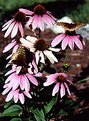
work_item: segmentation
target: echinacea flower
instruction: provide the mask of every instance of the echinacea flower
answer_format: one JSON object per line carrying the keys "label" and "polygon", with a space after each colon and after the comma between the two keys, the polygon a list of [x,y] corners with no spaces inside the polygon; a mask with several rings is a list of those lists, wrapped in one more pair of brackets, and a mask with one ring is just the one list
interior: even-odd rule
{"label": "echinacea flower", "polygon": [[30,84],[32,84],[36,86],[38,86],[38,82],[36,78],[35,79],[34,75],[29,73],[27,68],[26,67],[16,66],[18,65],[13,65],[12,68],[13,69],[9,71],[4,75],[9,77],[6,79],[4,87],[5,89],[2,94],[4,95],[8,93],[9,93],[7,96],[6,100],[7,102],[11,100],[13,97],[15,102],[15,104],[18,100],[19,98],[20,100],[23,105],[25,98],[24,100],[24,95],[30,98],[31,98],[31,96],[29,92],[30,92]]}
{"label": "echinacea flower", "polygon": [[41,31],[44,31],[44,25],[47,24],[48,26],[52,26],[55,22],[56,19],[53,17],[49,11],[46,11],[45,7],[39,4],[40,5],[35,6],[33,10],[33,11],[28,10],[26,9],[20,8],[19,11],[25,13],[25,14],[30,16],[28,22],[27,23],[28,27],[30,25],[32,25],[32,29],[35,30],[36,28],[40,28]]}
{"label": "echinacea flower", "polygon": [[27,39],[21,38],[20,41],[24,47],[29,48],[27,49],[31,49],[29,50],[35,54],[36,61],[37,65],[39,62],[44,63],[45,63],[45,56],[48,58],[51,63],[58,62],[57,58],[53,55],[52,51],[57,52],[59,52],[60,49],[58,48],[49,47],[48,43],[44,40],[40,38],[38,39],[34,37],[28,36],[25,38]]}
{"label": "echinacea flower", "polygon": [[56,96],[54,95],[60,91],[60,94],[61,98],[66,94],[66,90],[70,96],[70,91],[68,85],[68,83],[72,84],[72,82],[68,79],[68,75],[64,73],[54,73],[56,74],[52,74],[48,76],[46,76],[47,78],[46,83],[45,81],[44,86],[48,86],[54,83],[55,85],[52,92],[52,96]]}
{"label": "echinacea flower", "polygon": [[21,12],[17,12],[14,17],[14,18],[10,20],[2,26],[2,31],[6,31],[4,37],[6,38],[11,32],[11,38],[13,38],[17,35],[18,31],[20,32],[20,36],[23,37],[24,36],[24,32],[23,27],[24,22],[26,22],[26,18],[25,14]]}
{"label": "echinacea flower", "polygon": [[66,49],[67,45],[73,50],[74,50],[74,43],[81,51],[83,48],[82,37],[78,34],[76,34],[76,31],[74,30],[76,30],[82,26],[86,25],[83,23],[74,24],[70,23],[72,24],[66,23],[61,22],[57,24],[61,26],[65,29],[65,33],[59,35],[53,40],[51,44],[52,46],[53,47],[54,47],[60,43],[61,42],[62,42],[61,46],[62,50]]}

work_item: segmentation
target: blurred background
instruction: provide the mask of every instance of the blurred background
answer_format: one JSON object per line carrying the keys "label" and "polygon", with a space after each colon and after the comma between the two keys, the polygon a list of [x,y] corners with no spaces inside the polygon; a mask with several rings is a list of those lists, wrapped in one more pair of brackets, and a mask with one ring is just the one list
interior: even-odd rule
{"label": "blurred background", "polygon": [[35,5],[39,3],[43,4],[46,8],[47,10],[51,11],[56,18],[60,18],[66,15],[67,16],[68,16],[74,21],[79,21],[88,22],[89,20],[89,0],[0,0],[0,25],[2,25],[5,20],[5,19],[9,19],[11,18],[11,14],[12,16],[18,9],[19,8],[21,7],[30,9],[31,10]]}
{"label": "blurred background", "polygon": [[[68,60],[67,61],[71,66],[69,72],[70,76],[73,78],[73,82],[75,86],[71,89],[72,93],[72,98],[73,99],[69,100],[68,105],[69,106],[69,102],[71,107],[67,107],[68,111],[69,109],[69,114],[65,113],[62,110],[62,117],[57,117],[61,119],[59,120],[66,121],[89,121],[89,26],[86,28],[84,28],[79,31],[84,38],[86,43],[86,46],[85,46],[83,51],[77,50],[73,51],[69,50]],[[54,16],[58,19],[60,19],[65,16],[69,17],[73,22],[84,22],[89,23],[89,0],[0,0],[0,29],[1,31],[2,26],[6,21],[10,20],[20,7],[30,9],[28,10],[33,10],[34,6],[38,4],[39,3],[43,5],[46,9],[46,10],[51,11],[53,16]],[[3,98],[1,95],[3,89],[4,79],[4,75],[7,70],[5,68],[6,62],[7,64],[6,58],[9,53],[7,53],[3,54],[2,52],[4,48],[7,44],[11,42],[11,38],[5,38],[4,40],[4,32],[2,32],[0,31],[0,114],[3,110],[4,103]],[[47,37],[45,38],[51,40],[57,35],[50,30],[45,30],[47,31],[44,31],[43,37]],[[64,58],[63,57],[60,61],[57,66],[61,66]]]}

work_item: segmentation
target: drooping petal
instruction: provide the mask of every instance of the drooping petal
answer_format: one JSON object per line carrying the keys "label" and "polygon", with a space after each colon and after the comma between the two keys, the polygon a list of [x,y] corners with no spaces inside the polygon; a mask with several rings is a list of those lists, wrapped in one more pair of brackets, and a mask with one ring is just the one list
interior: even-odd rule
{"label": "drooping petal", "polygon": [[5,33],[4,37],[6,38],[11,32],[16,22],[13,22],[9,27]]}
{"label": "drooping petal", "polygon": [[3,25],[2,27],[4,27],[8,25],[9,23],[9,25],[15,20],[13,19],[10,20]]}
{"label": "drooping petal", "polygon": [[28,98],[32,98],[33,97],[29,94],[31,93],[25,92],[24,93]]}
{"label": "drooping petal", "polygon": [[42,19],[44,19],[40,16],[39,15],[38,27],[42,30],[40,31],[44,31],[44,23]]}
{"label": "drooping petal", "polygon": [[33,22],[34,18],[35,17],[30,17],[27,23],[26,24],[27,27],[29,27],[29,25]]}
{"label": "drooping petal", "polygon": [[49,26],[52,26],[55,22],[51,17],[46,14],[44,14],[43,17],[44,22]]}
{"label": "drooping petal", "polygon": [[68,35],[63,39],[62,44],[62,50],[66,50],[65,49],[67,46],[69,42],[69,36]]}
{"label": "drooping petal", "polygon": [[10,101],[13,97],[14,93],[13,89],[12,91],[10,91],[6,98],[6,102]]}
{"label": "drooping petal", "polygon": [[34,12],[26,9],[20,8],[19,11],[27,15],[31,15],[35,13]]}
{"label": "drooping petal", "polygon": [[2,95],[4,95],[9,92],[11,88],[6,88],[2,93]]}
{"label": "drooping petal", "polygon": [[57,58],[55,57],[51,51],[45,50],[44,53],[47,57],[51,63],[58,62]]}
{"label": "drooping petal", "polygon": [[13,49],[12,53],[15,53],[19,47],[19,44],[16,44]]}
{"label": "drooping petal", "polygon": [[52,46],[53,47],[54,47],[60,43],[66,36],[66,34],[61,34],[59,35],[53,40],[51,44]]}
{"label": "drooping petal", "polygon": [[34,31],[38,26],[39,18],[36,14],[33,18],[32,27]]}
{"label": "drooping petal", "polygon": [[18,79],[17,77],[13,79],[13,83],[14,81],[13,86],[13,90],[16,90],[20,84],[21,76],[18,76]]}
{"label": "drooping petal", "polygon": [[19,99],[22,105],[23,103],[24,105],[25,99],[25,98],[23,94],[24,93],[20,93],[19,95]]}
{"label": "drooping petal", "polygon": [[17,91],[14,91],[14,102],[17,103],[19,98],[19,90],[15,90]]}
{"label": "drooping petal", "polygon": [[6,76],[16,71],[12,70],[11,70],[9,71],[4,75]]}
{"label": "drooping petal", "polygon": [[37,50],[35,54],[36,62],[37,66],[40,58],[40,52],[38,51]]}
{"label": "drooping petal", "polygon": [[22,84],[22,88],[25,89],[25,90],[27,93],[30,89],[30,84],[28,78],[24,75],[23,74],[21,82]]}
{"label": "drooping petal", "polygon": [[52,92],[52,96],[56,96],[54,95],[59,91],[59,87],[60,83],[57,83],[54,87]]}
{"label": "drooping petal", "polygon": [[11,74],[5,81],[5,83],[8,83],[13,77],[14,79],[15,73]]}
{"label": "drooping petal", "polygon": [[30,74],[27,73],[26,75],[32,84],[36,85],[37,86],[38,86],[38,82],[36,78]]}
{"label": "drooping petal", "polygon": [[45,61],[43,53],[40,51],[40,57],[41,57],[40,61],[41,63],[45,63]]}
{"label": "drooping petal", "polygon": [[5,47],[3,51],[4,54],[6,52],[13,48],[16,44],[18,42],[14,41],[12,42]]}
{"label": "drooping petal", "polygon": [[65,88],[63,83],[61,83],[60,89],[60,93],[61,99],[65,94]]}
{"label": "drooping petal", "polygon": [[24,37],[24,30],[21,22],[20,21],[18,25],[21,36],[22,37]]}
{"label": "drooping petal", "polygon": [[18,31],[18,27],[19,25],[17,21],[12,30],[11,37],[12,38],[14,38],[16,35]]}
{"label": "drooping petal", "polygon": [[68,44],[71,49],[74,50],[74,42],[71,36],[69,38],[69,44]]}
{"label": "drooping petal", "polygon": [[66,88],[69,95],[71,95],[68,85],[64,82],[64,84]]}
{"label": "drooping petal", "polygon": [[81,50],[83,50],[83,45],[79,39],[75,36],[74,35],[73,40],[77,47]]}

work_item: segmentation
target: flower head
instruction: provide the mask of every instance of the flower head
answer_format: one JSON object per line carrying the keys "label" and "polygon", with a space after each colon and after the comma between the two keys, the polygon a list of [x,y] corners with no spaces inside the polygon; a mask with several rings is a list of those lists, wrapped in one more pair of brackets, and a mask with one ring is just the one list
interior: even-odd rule
{"label": "flower head", "polygon": [[46,76],[47,78],[46,83],[45,81],[44,86],[48,86],[54,83],[55,85],[52,92],[52,96],[55,96],[56,92],[57,94],[60,89],[60,94],[61,98],[66,94],[66,90],[70,96],[70,91],[68,86],[68,82],[69,83],[73,84],[72,83],[69,79],[68,81],[68,75],[67,75],[64,73],[54,73],[56,74],[52,74],[48,76]]}
{"label": "flower head", "polygon": [[44,39],[40,38],[38,39],[34,37],[28,36],[25,38],[27,39],[21,38],[20,41],[22,44],[24,46],[29,49],[30,49],[30,51],[34,53],[36,58],[36,62],[38,65],[38,62],[45,63],[45,56],[48,58],[51,63],[58,62],[57,58],[53,55],[52,51],[57,52],[61,49],[56,48],[56,49],[51,47],[50,48],[48,44]]}
{"label": "flower head", "polygon": [[27,23],[28,27],[30,25],[32,25],[33,30],[37,29],[35,28],[40,28],[41,31],[44,31],[44,24],[47,24],[48,26],[52,26],[55,22],[56,19],[52,16],[50,12],[46,11],[45,7],[39,4],[40,5],[35,6],[33,10],[34,11],[30,11],[25,9],[20,8],[19,11],[20,11],[26,14],[26,15],[30,15],[29,21]]}
{"label": "flower head", "polygon": [[74,49],[74,45],[75,43],[77,47],[81,50],[83,49],[82,37],[78,34],[76,34],[76,31],[74,30],[76,30],[82,26],[86,25],[82,23],[78,24],[80,23],[76,24],[72,24],[60,22],[58,25],[62,26],[65,30],[65,33],[59,35],[53,40],[51,44],[52,46],[53,47],[54,47],[60,43],[61,41],[62,43],[62,50],[64,50],[67,46],[68,45],[73,51]]}
{"label": "flower head", "polygon": [[24,33],[23,26],[24,22],[26,22],[26,17],[24,13],[22,12],[17,12],[14,17],[14,18],[10,20],[2,26],[2,31],[6,31],[4,37],[6,38],[11,32],[11,38],[14,38],[19,30],[21,37],[25,36],[24,35]]}
{"label": "flower head", "polygon": [[2,94],[4,95],[8,93],[7,97],[6,98],[7,103],[9,101],[13,98],[15,103],[19,102],[18,101],[18,98],[22,104],[23,104],[25,100],[24,96],[26,96],[30,98],[31,98],[30,91],[31,90],[30,87],[30,83],[36,86],[38,86],[38,82],[36,78],[35,79],[34,75],[29,73],[27,68],[26,67],[16,66],[18,65],[13,65],[12,68],[12,70],[8,71],[5,75],[5,76],[9,75],[5,82],[4,89],[5,87],[5,89]]}

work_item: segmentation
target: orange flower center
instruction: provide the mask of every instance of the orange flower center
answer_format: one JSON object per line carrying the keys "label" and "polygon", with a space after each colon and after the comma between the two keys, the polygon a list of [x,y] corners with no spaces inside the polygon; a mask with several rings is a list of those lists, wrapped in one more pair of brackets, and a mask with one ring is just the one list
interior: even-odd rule
{"label": "orange flower center", "polygon": [[48,47],[48,43],[44,40],[42,39],[38,39],[38,41],[36,41],[35,45],[34,43],[34,48],[36,48],[36,50],[42,51],[47,50],[49,46]]}
{"label": "orange flower center", "polygon": [[46,11],[44,6],[40,5],[36,5],[38,6],[35,6],[33,10],[35,14],[40,15],[46,14],[45,13]]}
{"label": "orange flower center", "polygon": [[15,15],[15,17],[14,17],[16,21],[21,22],[26,22],[26,18],[25,14],[21,12],[17,12]]}

